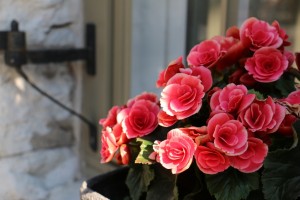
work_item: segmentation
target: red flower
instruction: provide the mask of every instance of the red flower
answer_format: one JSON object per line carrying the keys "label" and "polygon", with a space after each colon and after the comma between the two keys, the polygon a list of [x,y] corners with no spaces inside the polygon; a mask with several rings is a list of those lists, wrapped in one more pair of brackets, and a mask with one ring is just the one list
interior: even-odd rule
{"label": "red flower", "polygon": [[182,68],[184,68],[184,65],[182,63],[182,57],[180,57],[170,63],[166,69],[160,72],[158,79],[156,83],[157,88],[158,87],[162,87],[166,86],[167,83],[169,79],[173,77],[175,74],[180,72],[179,70]]}
{"label": "red flower", "polygon": [[221,51],[221,46],[219,42],[215,40],[211,39],[212,40],[206,40],[193,47],[187,57],[187,60],[189,65],[198,66],[203,66],[208,67],[212,66],[215,62],[219,60],[222,55],[223,55]]}
{"label": "red flower", "polygon": [[202,105],[202,99],[204,96],[204,90],[203,92],[204,87],[202,84],[200,79],[194,76],[188,75],[183,73],[179,73],[172,77],[168,82],[167,86],[163,90],[161,94],[160,104],[164,112],[171,116],[176,116],[177,119],[183,119],[188,117],[198,112]]}
{"label": "red flower", "polygon": [[254,51],[262,47],[272,47],[276,48],[280,47],[283,43],[283,39],[280,36],[277,27],[272,26],[266,22],[253,17],[248,19],[242,24],[242,25],[240,29],[240,38],[242,42],[245,47],[249,47],[252,51]]}
{"label": "red flower", "polygon": [[268,147],[263,141],[259,139],[254,137],[250,137],[248,140],[248,147],[246,151],[242,154],[238,156],[228,157],[230,162],[230,165],[235,168],[242,172],[247,173],[251,173],[256,171],[260,168],[262,167],[263,163],[264,160],[267,155],[268,151]]}
{"label": "red flower", "polygon": [[113,133],[112,132],[111,128],[108,127],[104,130],[102,130],[101,143],[102,143],[100,152],[101,156],[101,163],[106,163],[110,161],[111,161],[114,156],[115,152],[118,150],[118,146],[116,142],[116,139]]}
{"label": "red flower", "polygon": [[194,141],[188,136],[178,129],[174,129],[169,132],[168,131],[167,139],[161,142],[160,142],[153,147],[155,151],[157,154],[159,161],[162,165],[164,167],[167,169],[171,169],[173,174],[177,174],[182,172],[188,169],[190,166],[192,162],[193,156],[196,149],[196,145]]}
{"label": "red flower", "polygon": [[252,103],[255,98],[255,94],[247,94],[248,92],[247,88],[243,85],[236,85],[232,83],[230,84],[229,84],[221,90],[216,91],[212,96],[210,100],[210,106],[213,111],[222,111],[230,113],[238,113],[247,107]]}
{"label": "red flower", "polygon": [[127,108],[121,111],[123,112],[120,113],[124,113],[122,124],[123,131],[124,131],[129,139],[132,138],[141,137],[149,134],[158,126],[158,122],[157,115],[159,111],[159,106],[155,103],[148,100],[144,100],[142,99],[143,100],[138,100],[133,104],[131,108]]}
{"label": "red flower", "polygon": [[294,115],[290,114],[287,114],[282,122],[279,127],[277,131],[280,134],[284,135],[288,137],[292,137],[293,135],[293,130],[292,126],[297,119]]}
{"label": "red flower", "polygon": [[246,63],[245,64],[245,68],[248,72],[257,81],[266,83],[275,81],[279,79],[283,73],[287,68],[289,63],[288,60],[285,55],[284,55],[278,50],[274,48],[270,47],[263,47],[255,52],[253,56],[253,57],[247,59]]}
{"label": "red flower", "polygon": [[254,101],[248,108],[244,110],[239,114],[238,118],[249,130],[253,132],[257,132],[274,133],[278,128],[283,120],[285,116],[286,109],[282,106],[274,102],[272,98],[269,97],[265,100],[254,100]]}
{"label": "red flower", "polygon": [[117,122],[117,114],[120,110],[120,107],[118,106],[113,106],[109,111],[107,117],[105,118],[103,118],[99,120],[99,124],[103,126],[104,130],[107,127],[113,127]]}
{"label": "red flower", "polygon": [[228,158],[223,153],[216,149],[212,143],[207,143],[207,146],[198,146],[195,152],[194,156],[198,167],[203,173],[210,174],[216,174],[224,171],[230,166]]}
{"label": "red flower", "polygon": [[241,122],[232,119],[230,118],[232,117],[225,113],[217,113],[208,121],[207,130],[208,134],[213,138],[214,138],[214,142],[213,142],[216,148],[223,152],[227,155],[233,156],[235,155],[239,155],[245,152],[247,148],[247,143],[248,133],[246,129]]}
{"label": "red flower", "polygon": [[173,116],[168,115],[167,113],[162,110],[160,110],[158,114],[158,121],[159,125],[165,127],[169,127],[173,125],[178,121],[175,115]]}

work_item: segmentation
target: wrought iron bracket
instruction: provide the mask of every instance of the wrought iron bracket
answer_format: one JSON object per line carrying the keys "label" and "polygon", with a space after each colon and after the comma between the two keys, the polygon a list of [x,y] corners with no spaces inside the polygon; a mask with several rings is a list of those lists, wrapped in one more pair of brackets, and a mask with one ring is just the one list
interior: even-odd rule
{"label": "wrought iron bracket", "polygon": [[85,48],[80,49],[58,49],[36,50],[28,50],[26,44],[26,33],[22,31],[19,31],[18,22],[14,20],[11,23],[11,31],[0,31],[0,50],[4,50],[5,59],[5,63],[10,66],[19,67],[25,64],[30,63],[56,63],[69,61],[84,60],[86,61],[86,72],[90,75],[96,75],[96,61],[95,54],[96,50],[95,45],[96,37],[94,24],[86,24],[85,43]]}
{"label": "wrought iron bracket", "polygon": [[[84,60],[86,61],[86,70],[87,74],[92,75],[96,75],[96,61],[95,54],[96,50],[95,45],[96,37],[94,24],[86,24],[85,43],[85,48],[79,49],[59,49],[37,50],[27,50],[26,41],[26,33],[22,31],[19,31],[18,22],[15,20],[11,22],[11,31],[0,31],[0,50],[4,51],[5,62],[8,66],[15,67],[18,72],[22,72],[21,66],[28,63],[57,63],[69,61]],[[72,114],[78,117],[89,126],[89,145],[93,151],[97,151],[98,146],[97,141],[98,141],[97,136],[98,135],[97,128],[93,123],[80,114],[73,110],[65,106],[32,83],[24,73],[21,73],[24,79],[34,88],[53,102],[63,108],[67,110]]]}

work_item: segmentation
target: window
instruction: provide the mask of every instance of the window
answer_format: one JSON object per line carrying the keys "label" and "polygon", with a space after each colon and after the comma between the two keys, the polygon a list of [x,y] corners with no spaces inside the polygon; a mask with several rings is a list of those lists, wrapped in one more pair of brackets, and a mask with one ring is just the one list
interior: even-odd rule
{"label": "window", "polygon": [[215,35],[223,34],[227,28],[233,25],[240,26],[243,21],[249,17],[256,17],[271,23],[276,19],[285,30],[286,30],[289,37],[294,46],[292,47],[295,51],[300,48],[300,40],[297,40],[296,36],[299,35],[300,29],[300,15],[298,14],[300,4],[298,0],[229,0],[225,1],[221,0],[205,0],[201,1],[193,0],[188,0],[188,15],[187,38],[187,52],[196,44]]}

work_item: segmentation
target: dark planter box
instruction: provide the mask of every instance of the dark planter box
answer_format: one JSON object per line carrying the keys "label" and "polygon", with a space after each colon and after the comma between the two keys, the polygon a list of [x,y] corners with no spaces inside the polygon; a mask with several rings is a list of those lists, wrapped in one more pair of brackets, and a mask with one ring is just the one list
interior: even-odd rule
{"label": "dark planter box", "polygon": [[128,171],[129,167],[123,167],[125,168],[120,168],[110,172],[96,176],[86,181],[84,181],[80,189],[80,194],[81,200],[108,200],[106,199],[115,200],[119,200],[124,199],[124,198],[129,196],[129,192],[125,183],[126,178]]}

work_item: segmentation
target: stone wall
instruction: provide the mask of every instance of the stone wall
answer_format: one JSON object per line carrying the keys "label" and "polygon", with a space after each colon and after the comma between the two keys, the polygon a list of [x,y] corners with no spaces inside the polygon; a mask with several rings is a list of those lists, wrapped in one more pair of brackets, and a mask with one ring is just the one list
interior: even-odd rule
{"label": "stone wall", "polygon": [[[73,191],[71,185],[80,183],[79,160],[77,151],[79,139],[78,121],[68,113],[32,89],[15,71],[4,64],[2,51],[0,54],[0,178],[0,199],[20,200],[79,199],[79,184],[78,193]],[[74,47],[81,47],[83,42],[83,21],[81,0],[1,0],[0,5],[0,30],[9,30],[11,20],[16,19],[20,24],[20,29],[27,32],[27,49],[36,49]],[[63,63],[59,64],[49,64],[37,65],[29,64],[22,67],[32,81],[57,99],[70,107],[79,107],[80,101],[79,96],[81,69],[78,63]],[[72,196],[63,196],[69,192]]]}

